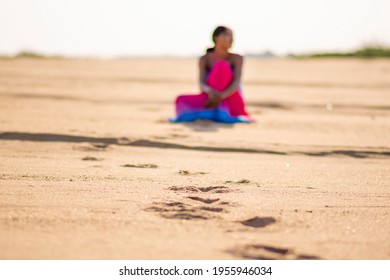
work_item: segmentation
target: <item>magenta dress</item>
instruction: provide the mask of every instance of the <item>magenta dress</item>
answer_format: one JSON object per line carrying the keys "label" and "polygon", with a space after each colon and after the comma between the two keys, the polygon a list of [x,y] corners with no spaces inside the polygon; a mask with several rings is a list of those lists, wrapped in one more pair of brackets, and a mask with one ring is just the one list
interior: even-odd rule
{"label": "magenta dress", "polygon": [[[207,94],[203,92],[199,94],[183,95],[178,96],[175,101],[176,109],[176,117],[169,120],[172,122],[188,122],[200,119],[206,119],[218,122],[229,123],[244,122],[248,123],[254,121],[247,112],[240,87],[228,97],[222,100],[218,108],[212,109],[206,109],[205,104],[208,98]],[[206,80],[208,85],[213,88],[220,91],[225,90],[234,79],[234,72],[227,60],[218,60],[208,72]]]}

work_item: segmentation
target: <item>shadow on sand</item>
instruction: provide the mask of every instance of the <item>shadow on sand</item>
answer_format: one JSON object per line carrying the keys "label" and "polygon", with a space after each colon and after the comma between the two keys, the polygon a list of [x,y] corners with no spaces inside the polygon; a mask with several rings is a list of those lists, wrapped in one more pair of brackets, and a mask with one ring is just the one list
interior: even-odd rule
{"label": "shadow on sand", "polygon": [[34,141],[35,142],[55,142],[78,143],[82,143],[84,142],[105,147],[112,145],[155,148],[168,149],[177,149],[199,151],[220,152],[241,153],[262,154],[285,155],[294,155],[317,156],[347,156],[355,158],[365,158],[378,156],[381,157],[390,157],[390,151],[355,150],[339,149],[312,152],[302,151],[291,151],[287,152],[274,150],[245,148],[225,147],[193,146],[166,142],[154,141],[145,139],[131,140],[124,137],[118,138],[93,137],[61,134],[39,133],[9,132],[0,133],[0,140]]}

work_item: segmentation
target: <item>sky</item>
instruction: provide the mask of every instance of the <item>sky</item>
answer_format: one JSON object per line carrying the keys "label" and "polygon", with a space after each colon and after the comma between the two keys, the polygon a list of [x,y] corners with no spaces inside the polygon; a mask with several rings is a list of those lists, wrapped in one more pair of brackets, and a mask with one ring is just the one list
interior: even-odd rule
{"label": "sky", "polygon": [[320,51],[345,51],[357,48],[365,44],[378,43],[390,45],[390,0],[162,0],[0,0],[0,54],[11,55],[26,50],[52,55],[110,57],[121,56],[196,56],[202,54],[206,48],[212,46],[211,35],[214,28],[219,25],[229,26],[234,31],[234,43],[232,51],[240,53],[259,53],[269,50],[279,55]]}

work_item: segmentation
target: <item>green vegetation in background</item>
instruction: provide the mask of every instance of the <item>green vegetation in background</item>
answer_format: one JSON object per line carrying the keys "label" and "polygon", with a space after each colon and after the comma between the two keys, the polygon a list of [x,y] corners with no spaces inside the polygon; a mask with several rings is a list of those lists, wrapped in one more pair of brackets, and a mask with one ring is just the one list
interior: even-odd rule
{"label": "green vegetation in background", "polygon": [[41,54],[36,52],[30,51],[22,51],[14,55],[0,55],[0,58],[3,59],[22,58],[34,58],[38,59],[53,58],[63,58],[62,56],[56,55],[49,55]]}
{"label": "green vegetation in background", "polygon": [[390,48],[380,45],[368,45],[354,51],[348,52],[331,52],[315,53],[300,55],[289,55],[290,57],[299,58],[390,58]]}
{"label": "green vegetation in background", "polygon": [[[300,59],[303,58],[390,58],[390,47],[385,46],[380,44],[373,44],[364,46],[354,51],[346,52],[324,52],[304,54],[288,54],[287,57]],[[43,59],[48,58],[54,58],[58,59],[63,58],[73,58],[71,57],[66,57],[58,55],[46,55],[31,51],[22,51],[12,56],[4,55],[0,55],[0,59],[25,58]],[[249,53],[245,54],[246,57],[259,58],[266,58],[270,59],[279,57],[270,51],[264,51],[266,52],[254,53]]]}

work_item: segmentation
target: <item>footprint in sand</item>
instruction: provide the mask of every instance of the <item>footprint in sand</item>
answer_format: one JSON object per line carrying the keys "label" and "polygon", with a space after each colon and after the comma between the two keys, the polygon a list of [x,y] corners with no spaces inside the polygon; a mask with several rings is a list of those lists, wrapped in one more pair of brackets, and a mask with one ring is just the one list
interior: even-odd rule
{"label": "footprint in sand", "polygon": [[106,148],[110,145],[109,144],[103,143],[90,143],[93,147],[101,149],[105,149]]}
{"label": "footprint in sand", "polygon": [[241,205],[237,203],[228,202],[224,201],[222,201],[218,204],[223,205],[231,206],[236,207]]}
{"label": "footprint in sand", "polygon": [[208,172],[191,172],[187,170],[179,170],[179,172],[178,173],[182,175],[201,175],[208,174]]}
{"label": "footprint in sand", "polygon": [[101,158],[98,158],[90,156],[86,156],[81,159],[84,161],[101,161],[105,159]]}
{"label": "footprint in sand", "polygon": [[227,183],[232,183],[243,184],[247,184],[251,182],[251,181],[246,179],[243,179],[239,180],[235,182],[230,180],[224,182]]}
{"label": "footprint in sand", "polygon": [[225,251],[235,256],[240,257],[245,259],[266,260],[283,260],[294,259],[298,260],[321,259],[315,255],[301,254],[297,253],[292,249],[272,246],[260,244],[249,244],[247,245],[239,246]]}
{"label": "footprint in sand", "polygon": [[186,186],[173,186],[168,188],[169,190],[177,192],[194,193],[226,193],[235,192],[238,190],[234,190],[227,188],[229,187],[221,186],[214,186],[204,187]]}
{"label": "footprint in sand", "polygon": [[155,168],[159,167],[155,164],[125,164],[120,166],[123,166],[121,167],[136,168]]}
{"label": "footprint in sand", "polygon": [[179,219],[190,220],[199,219],[204,220],[208,219],[213,218],[208,212],[212,212],[217,213],[222,212],[226,212],[226,210],[222,208],[216,207],[199,207],[190,205],[180,202],[162,202],[158,203],[154,203],[154,206],[144,209],[146,211],[155,212],[159,213],[162,217],[170,219]]}
{"label": "footprint in sand", "polygon": [[206,204],[211,204],[216,202],[220,200],[219,198],[214,199],[200,198],[202,197],[193,196],[189,196],[186,198],[190,198],[189,199],[202,202]]}
{"label": "footprint in sand", "polygon": [[265,227],[269,225],[273,224],[276,222],[275,218],[271,217],[255,217],[250,219],[238,222],[244,225],[249,227],[260,228]]}
{"label": "footprint in sand", "polygon": [[109,144],[101,143],[90,143],[88,144],[84,144],[78,145],[73,147],[74,150],[78,150],[88,152],[95,152],[106,151],[107,147],[108,149]]}
{"label": "footprint in sand", "polygon": [[[156,202],[150,207],[143,210],[160,213],[161,217],[172,219],[183,219],[187,220],[202,219],[204,220],[212,218],[220,218],[220,216],[214,216],[218,213],[228,213],[226,206],[235,206],[229,202],[220,201],[220,198],[207,198],[199,196],[187,196],[186,198],[192,201],[194,203],[188,204],[181,202]],[[224,186],[194,187],[196,186],[172,186],[167,189],[176,192],[190,193],[207,194],[217,194],[228,193],[237,190],[232,190]],[[216,207],[198,205],[200,203],[210,205],[219,202]],[[214,212],[214,215],[210,214]]]}
{"label": "footprint in sand", "polygon": [[198,209],[206,211],[215,212],[227,212],[224,208],[216,207],[199,207]]}
{"label": "footprint in sand", "polygon": [[208,198],[204,198],[196,196],[189,196],[186,198],[193,200],[201,202],[207,204],[211,204],[215,203],[219,201],[221,202],[217,203],[220,205],[228,206],[232,206],[234,207],[239,206],[238,204],[230,202],[225,201],[220,201],[220,199],[221,198],[214,198],[216,199]]}

